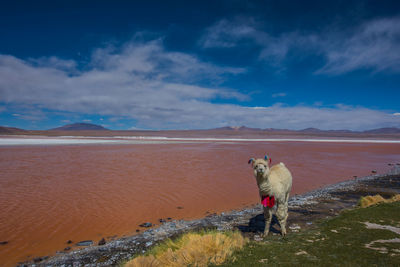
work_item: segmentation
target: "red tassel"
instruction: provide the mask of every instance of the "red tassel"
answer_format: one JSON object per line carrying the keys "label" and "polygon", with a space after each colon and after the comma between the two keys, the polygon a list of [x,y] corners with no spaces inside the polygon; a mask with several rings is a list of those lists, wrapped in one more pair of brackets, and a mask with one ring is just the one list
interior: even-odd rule
{"label": "red tassel", "polygon": [[262,196],[261,204],[265,207],[267,207],[272,208],[275,204],[275,200],[274,196]]}

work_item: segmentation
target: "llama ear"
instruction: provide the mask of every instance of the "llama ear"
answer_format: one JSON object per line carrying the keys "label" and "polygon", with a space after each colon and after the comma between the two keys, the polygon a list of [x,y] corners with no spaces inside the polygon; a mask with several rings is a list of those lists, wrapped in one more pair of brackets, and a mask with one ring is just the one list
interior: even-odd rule
{"label": "llama ear", "polygon": [[252,163],[251,164],[253,163],[255,159],[254,158],[250,158],[248,162],[248,164]]}

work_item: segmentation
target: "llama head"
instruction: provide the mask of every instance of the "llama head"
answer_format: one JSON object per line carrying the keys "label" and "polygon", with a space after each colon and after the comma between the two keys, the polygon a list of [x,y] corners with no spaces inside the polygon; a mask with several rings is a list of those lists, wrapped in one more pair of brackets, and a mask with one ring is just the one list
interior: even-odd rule
{"label": "llama head", "polygon": [[263,158],[256,159],[252,158],[247,162],[252,165],[255,177],[256,176],[263,176],[269,171],[269,167],[270,159],[268,161],[268,157],[266,156],[262,159]]}

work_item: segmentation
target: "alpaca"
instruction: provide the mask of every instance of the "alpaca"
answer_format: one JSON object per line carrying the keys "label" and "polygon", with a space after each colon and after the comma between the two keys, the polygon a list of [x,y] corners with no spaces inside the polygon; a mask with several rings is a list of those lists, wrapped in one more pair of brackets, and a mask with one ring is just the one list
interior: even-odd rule
{"label": "alpaca", "polygon": [[257,181],[261,202],[264,207],[264,211],[265,225],[264,236],[268,235],[272,218],[273,208],[276,202],[276,213],[281,229],[281,233],[284,237],[286,234],[286,223],[288,215],[288,202],[292,184],[292,176],[290,172],[282,162],[269,168],[271,161],[266,155],[264,159],[257,159],[251,158],[248,163],[251,163],[254,171],[254,175]]}

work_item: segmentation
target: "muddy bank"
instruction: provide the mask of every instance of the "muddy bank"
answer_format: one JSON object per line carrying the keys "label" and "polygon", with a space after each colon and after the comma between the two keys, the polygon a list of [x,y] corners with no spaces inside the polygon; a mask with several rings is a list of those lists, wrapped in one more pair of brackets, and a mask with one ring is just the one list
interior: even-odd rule
{"label": "muddy bank", "polygon": [[[90,246],[79,250],[68,252],[59,252],[54,256],[47,258],[36,258],[35,262],[23,263],[19,266],[115,266],[136,254],[144,252],[158,242],[166,238],[175,236],[187,231],[205,228],[213,228],[221,230],[238,229],[251,238],[258,239],[264,228],[264,224],[261,204],[238,211],[232,211],[228,213],[212,214],[202,219],[189,221],[175,220],[165,222],[159,227],[155,229],[150,229],[140,234],[112,241],[100,246]],[[355,207],[361,195],[380,194],[386,198],[396,193],[400,193],[400,166],[396,165],[387,173],[383,175],[373,175],[343,182],[316,190],[300,195],[293,196],[290,200],[289,207],[288,232],[294,232],[311,226],[318,220],[337,215],[340,210]],[[280,229],[275,220],[272,224],[271,234],[278,234]]]}

